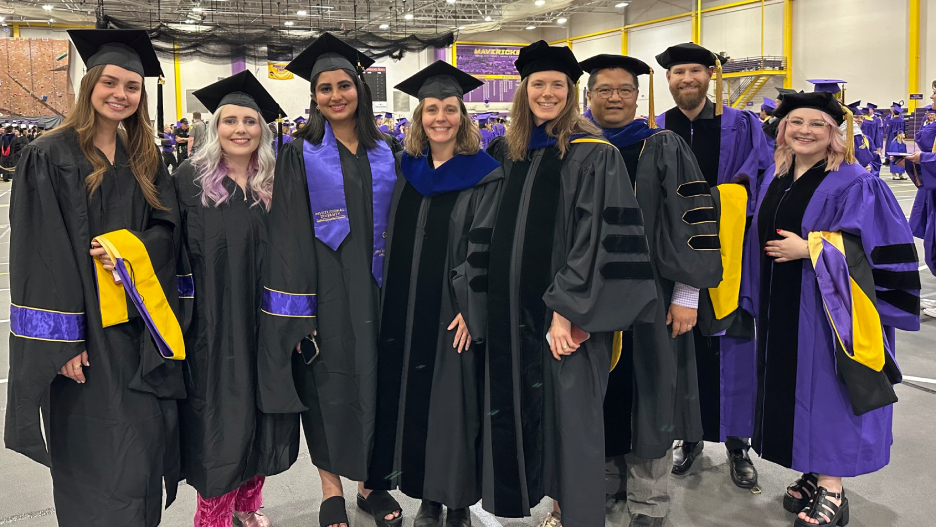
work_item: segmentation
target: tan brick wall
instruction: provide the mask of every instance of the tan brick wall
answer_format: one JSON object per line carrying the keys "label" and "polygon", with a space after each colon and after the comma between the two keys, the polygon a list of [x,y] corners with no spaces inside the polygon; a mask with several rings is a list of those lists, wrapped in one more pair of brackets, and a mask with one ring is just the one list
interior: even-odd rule
{"label": "tan brick wall", "polygon": [[[0,39],[0,110],[5,118],[12,115],[35,116],[49,116],[56,115],[56,111],[66,116],[74,104],[74,90],[70,83],[68,72],[70,56],[56,61],[56,57],[69,51],[69,44],[67,40],[11,38]],[[47,98],[44,105],[40,100],[43,95]]]}

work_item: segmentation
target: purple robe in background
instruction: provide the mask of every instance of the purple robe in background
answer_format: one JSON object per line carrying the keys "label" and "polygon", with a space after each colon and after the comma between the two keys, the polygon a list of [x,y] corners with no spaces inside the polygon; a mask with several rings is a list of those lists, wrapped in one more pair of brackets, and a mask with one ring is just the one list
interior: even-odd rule
{"label": "purple robe in background", "polygon": [[914,236],[923,240],[925,261],[931,272],[936,275],[936,226],[936,153],[933,152],[936,145],[936,123],[922,126],[915,136],[915,141],[922,152],[920,163],[909,169],[910,175],[919,188],[911,211],[910,224]]}
{"label": "purple robe in background", "polygon": [[500,123],[495,123],[493,126],[493,130],[495,137],[499,137],[505,135],[506,131],[504,124]]}
{"label": "purple robe in background", "polygon": [[766,131],[763,128],[763,122],[762,125],[762,130],[764,134],[765,139],[768,148],[771,152],[775,151],[776,147],[776,140],[768,135]]}
{"label": "purple robe in background", "polygon": [[861,125],[862,132],[868,139],[872,151],[875,152],[879,151],[883,145],[883,123],[880,117],[874,115],[864,120]]}
{"label": "purple robe in background", "polygon": [[[888,146],[885,153],[892,153],[896,152],[905,153],[907,152],[907,147],[905,143],[894,140]],[[904,167],[893,164],[894,159],[891,159],[890,173],[894,175],[903,174],[907,171]]]}
{"label": "purple robe in background", "polygon": [[494,133],[487,129],[482,127],[480,129],[482,150],[486,150],[490,144],[495,138]]}
{"label": "purple robe in background", "polygon": [[[697,361],[700,371],[699,386],[706,441],[724,442],[729,436],[747,438],[752,437],[757,389],[756,362],[756,344],[754,340],[725,336],[704,336],[697,336]],[[701,156],[693,141],[704,140],[704,116],[714,111],[714,103],[708,101],[704,110],[692,125],[689,137],[679,124],[672,122],[667,127],[667,116],[684,121],[680,110],[675,108],[655,118],[659,127],[676,131],[691,145],[706,179],[711,179],[706,167],[717,167],[717,184],[744,183],[748,190],[748,218],[754,214],[756,198],[762,185],[770,184],[764,173],[773,163],[773,150],[769,148],[759,118],[751,112],[724,106],[721,118],[717,160]],[[756,266],[760,252],[756,234],[751,235],[750,228],[745,236],[739,306],[753,318],[756,313],[752,298],[758,283],[748,270],[752,266]],[[708,364],[708,368],[717,368],[718,379],[703,377],[706,356],[717,364]],[[718,408],[710,408],[716,403],[704,392],[717,390],[719,394]],[[699,349],[699,341],[720,341],[705,350]],[[712,430],[705,424],[714,422],[711,417],[717,411],[718,430]],[[698,122],[699,136],[695,135]],[[706,391],[705,383],[711,384]]]}
{"label": "purple robe in background", "polygon": [[873,150],[867,137],[861,134],[854,134],[854,140],[855,156],[858,164],[863,167],[870,167],[869,172],[878,178],[880,169],[880,158]]}
{"label": "purple robe in background", "polygon": [[[759,289],[754,302],[770,302],[760,308],[761,313],[774,313],[795,325],[797,336],[793,343],[786,334],[777,340],[790,342],[782,351],[783,361],[760,358],[757,426],[753,444],[761,457],[800,472],[811,472],[842,477],[852,477],[876,471],[888,464],[892,441],[892,404],[855,416],[846,386],[837,376],[833,335],[825,314],[815,271],[808,258],[801,261],[801,284],[798,302],[792,307]],[[900,206],[885,183],[855,164],[842,164],[839,170],[816,176],[813,169],[800,179],[814,187],[802,212],[800,234],[805,240],[812,231],[839,231],[858,237],[873,271],[877,310],[884,330],[885,349],[894,354],[895,328],[911,331],[919,330],[919,276],[913,238]],[[752,232],[767,236],[772,226],[760,223],[777,217],[776,189],[769,188],[761,198]],[[770,316],[763,315],[758,318],[758,333],[763,353],[771,354]],[[775,276],[793,262],[781,264],[764,262]],[[774,184],[785,184],[779,177]]]}
{"label": "purple robe in background", "polygon": [[905,131],[906,124],[903,115],[896,115],[887,119],[883,127],[883,141],[882,145],[889,145],[896,137],[897,133]]}

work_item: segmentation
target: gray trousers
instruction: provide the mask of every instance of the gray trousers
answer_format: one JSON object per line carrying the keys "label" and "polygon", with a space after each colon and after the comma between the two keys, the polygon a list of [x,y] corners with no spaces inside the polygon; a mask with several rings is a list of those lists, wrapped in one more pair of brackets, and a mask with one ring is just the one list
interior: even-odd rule
{"label": "gray trousers", "polygon": [[652,517],[665,517],[669,511],[670,496],[668,490],[668,483],[673,461],[673,452],[671,448],[663,458],[650,460],[639,458],[631,454],[606,458],[606,495],[613,495],[626,491],[628,508],[631,515],[641,514]]}

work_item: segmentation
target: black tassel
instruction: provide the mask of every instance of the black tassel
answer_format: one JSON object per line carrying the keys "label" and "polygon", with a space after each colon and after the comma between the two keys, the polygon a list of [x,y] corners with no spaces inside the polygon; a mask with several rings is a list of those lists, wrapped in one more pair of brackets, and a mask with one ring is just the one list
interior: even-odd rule
{"label": "black tassel", "polygon": [[157,136],[161,138],[165,128],[164,115],[163,85],[165,84],[165,80],[163,76],[159,76],[157,83],[157,131]]}

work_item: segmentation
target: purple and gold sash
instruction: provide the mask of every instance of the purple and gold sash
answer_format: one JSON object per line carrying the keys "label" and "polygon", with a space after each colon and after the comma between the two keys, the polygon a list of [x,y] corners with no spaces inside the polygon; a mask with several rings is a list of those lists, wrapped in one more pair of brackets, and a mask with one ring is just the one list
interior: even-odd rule
{"label": "purple and gold sash", "polygon": [[[315,145],[307,141],[303,141],[303,154],[315,237],[336,251],[350,232],[350,228],[340,158],[337,143],[331,128],[326,121],[322,143]],[[385,142],[379,140],[376,147],[367,149],[367,154],[371,169],[373,197],[373,243],[372,274],[381,287],[386,243],[386,234],[393,191],[396,180],[395,162],[392,152]]]}

